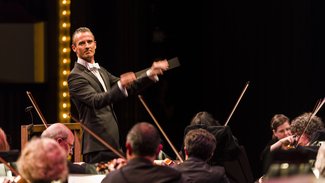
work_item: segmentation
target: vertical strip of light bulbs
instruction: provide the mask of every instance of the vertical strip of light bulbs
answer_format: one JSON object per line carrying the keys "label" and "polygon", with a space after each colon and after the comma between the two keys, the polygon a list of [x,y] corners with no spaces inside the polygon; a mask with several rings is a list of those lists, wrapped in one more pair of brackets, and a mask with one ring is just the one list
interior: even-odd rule
{"label": "vertical strip of light bulbs", "polygon": [[58,68],[59,76],[58,99],[59,103],[58,108],[59,122],[66,123],[70,122],[70,100],[67,81],[67,78],[70,72],[70,60],[71,62],[70,55],[71,50],[70,47],[70,29],[71,25],[70,20],[70,6],[71,0],[59,0],[59,47],[59,70]]}

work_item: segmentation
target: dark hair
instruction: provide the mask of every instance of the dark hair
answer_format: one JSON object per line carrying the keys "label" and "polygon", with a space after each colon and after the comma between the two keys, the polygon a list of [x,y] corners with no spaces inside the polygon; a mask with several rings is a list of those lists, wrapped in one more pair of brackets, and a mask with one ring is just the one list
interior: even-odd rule
{"label": "dark hair", "polygon": [[211,114],[205,111],[200,111],[202,112],[199,112],[193,117],[191,121],[191,125],[203,125],[201,124],[208,126],[221,126],[219,122],[213,118],[212,114]]}
{"label": "dark hair", "polygon": [[[324,129],[324,125],[321,118],[317,116],[313,116],[313,117],[311,120],[310,118],[312,114],[313,113],[304,113],[292,120],[291,126],[291,130],[293,134],[301,136],[303,132],[309,139],[313,136],[316,131]],[[309,119],[311,121],[308,123]],[[305,133],[304,131],[305,129]]]}
{"label": "dark hair", "polygon": [[215,137],[209,132],[206,130],[201,128],[199,129],[190,130],[186,135],[184,140],[184,144],[190,158],[192,156],[198,158],[199,158],[205,161],[208,161],[212,156],[217,144]]}
{"label": "dark hair", "polygon": [[134,154],[142,156],[153,155],[155,155],[157,149],[160,143],[160,136],[157,130],[152,124],[145,122],[140,122],[142,123],[138,123],[132,127],[127,136],[127,141],[131,146]]}
{"label": "dark hair", "polygon": [[271,130],[275,130],[276,131],[278,127],[287,122],[290,124],[290,121],[288,117],[283,114],[275,114],[272,118],[270,122],[270,124]]}

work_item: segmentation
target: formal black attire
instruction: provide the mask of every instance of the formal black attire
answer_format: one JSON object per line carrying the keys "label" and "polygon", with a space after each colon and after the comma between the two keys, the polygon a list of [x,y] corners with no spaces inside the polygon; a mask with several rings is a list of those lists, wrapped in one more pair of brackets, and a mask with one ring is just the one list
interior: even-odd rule
{"label": "formal black attire", "polygon": [[[240,151],[240,147],[238,143],[238,140],[232,134],[231,129],[227,126],[209,126],[202,124],[199,124],[195,125],[190,125],[185,128],[184,133],[184,138],[186,135],[190,130],[202,128],[208,131],[215,136],[215,137],[217,141],[217,146],[215,151],[212,157],[209,161],[208,163],[211,165],[219,165],[223,166],[224,161],[227,161],[236,159]],[[183,151],[181,154],[185,154]]]}
{"label": "formal black attire", "polygon": [[[98,78],[88,69],[83,65],[76,62],[68,78],[68,83],[71,101],[74,103],[79,114],[79,120],[92,131],[102,138],[106,142],[116,149],[120,149],[118,121],[114,112],[113,104],[127,97],[119,87],[117,83],[120,78],[113,75],[101,66],[98,71],[106,87],[107,93],[104,89]],[[86,131],[84,131],[82,141],[82,152],[84,156],[84,161],[88,163],[96,163],[113,159],[118,157],[99,141]],[[128,95],[134,94],[154,82],[144,73],[127,89]]]}
{"label": "formal black attire", "polygon": [[101,183],[178,183],[183,181],[182,177],[180,172],[172,168],[167,166],[163,166],[155,165],[150,161],[144,158],[136,158],[128,161],[127,165],[121,168],[111,172],[105,176]]}
{"label": "formal black attire", "polygon": [[75,164],[69,161],[68,160],[68,164],[69,174],[98,174],[98,172],[96,170],[96,166],[93,164],[84,163],[80,165],[79,164]]}
{"label": "formal black attire", "polygon": [[277,138],[273,138],[267,143],[266,147],[265,147],[260,155],[260,159],[262,166],[262,175],[264,175],[267,171],[270,165],[271,161],[271,154],[270,147],[278,141],[278,139]]}
{"label": "formal black attire", "polygon": [[[184,133],[184,137],[191,130],[201,128],[206,130],[213,134],[217,140],[217,144],[216,149],[212,157],[208,162],[209,165],[214,166],[221,166],[225,168],[227,177],[231,183],[249,183],[253,182],[253,176],[248,159],[246,153],[245,148],[239,144],[237,138],[233,135],[231,130],[229,126],[209,126],[202,124],[197,124],[195,125],[190,125],[185,128]],[[179,154],[185,154],[182,145],[182,152]]]}
{"label": "formal black attire", "polygon": [[190,157],[182,163],[174,167],[175,169],[180,171],[182,174],[184,181],[184,182],[197,183],[229,183],[229,181],[226,175],[224,167],[220,166],[211,166],[204,161],[198,158]]}

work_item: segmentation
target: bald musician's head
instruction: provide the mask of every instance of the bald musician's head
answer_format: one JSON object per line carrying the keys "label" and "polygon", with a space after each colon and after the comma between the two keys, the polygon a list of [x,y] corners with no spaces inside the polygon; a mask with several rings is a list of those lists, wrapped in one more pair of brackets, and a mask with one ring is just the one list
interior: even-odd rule
{"label": "bald musician's head", "polygon": [[140,122],[142,123],[138,123],[132,127],[127,136],[126,146],[127,150],[127,158],[129,159],[138,156],[146,157],[150,157],[150,159],[155,159],[157,154],[161,149],[162,147],[160,143],[160,137],[159,133],[155,127],[149,123],[145,122]]}
{"label": "bald musician's head", "polygon": [[42,138],[45,137],[53,139],[57,141],[62,148],[66,151],[67,155],[71,154],[72,156],[73,152],[74,136],[71,130],[65,125],[61,123],[55,123],[51,125],[45,130],[43,132],[41,135]]}

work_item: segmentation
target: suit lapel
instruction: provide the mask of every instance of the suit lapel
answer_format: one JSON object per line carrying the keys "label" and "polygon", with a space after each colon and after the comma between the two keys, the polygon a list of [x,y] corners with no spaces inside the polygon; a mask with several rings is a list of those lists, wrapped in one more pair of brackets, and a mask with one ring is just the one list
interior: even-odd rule
{"label": "suit lapel", "polygon": [[[96,90],[101,91],[105,91],[97,77],[90,71],[86,68],[80,64],[76,63],[79,70],[80,69],[83,72],[81,72],[84,77],[92,84],[90,85],[93,85]],[[104,80],[105,84],[107,83]]]}

